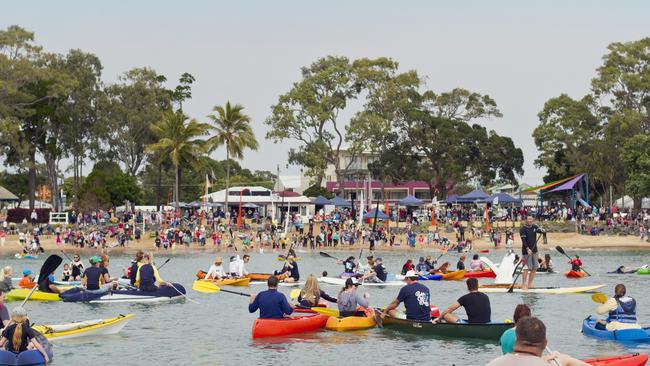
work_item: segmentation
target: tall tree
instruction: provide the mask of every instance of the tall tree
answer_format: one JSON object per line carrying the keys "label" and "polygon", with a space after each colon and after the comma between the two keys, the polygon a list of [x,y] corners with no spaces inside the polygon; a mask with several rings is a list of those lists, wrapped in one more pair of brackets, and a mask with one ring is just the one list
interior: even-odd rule
{"label": "tall tree", "polygon": [[103,134],[106,138],[106,148],[109,157],[122,163],[129,174],[136,176],[147,156],[145,150],[147,145],[154,143],[157,139],[151,128],[152,124],[162,120],[165,113],[171,109],[171,96],[168,90],[164,88],[165,77],[148,68],[137,68],[127,72],[120,78],[120,82],[106,88],[107,101],[103,104],[102,113],[104,130]]}
{"label": "tall tree", "polygon": [[206,135],[210,127],[208,124],[200,123],[195,120],[191,120],[180,111],[176,112],[170,112],[164,114],[162,120],[154,124],[151,128],[153,132],[158,139],[155,143],[148,145],[147,150],[152,153],[158,153],[168,157],[174,166],[175,172],[175,188],[174,186],[176,211],[179,212],[180,188],[180,176],[181,166],[187,164],[196,164],[201,156],[206,151],[205,141],[199,137]]}
{"label": "tall tree", "polygon": [[250,117],[243,113],[244,107],[238,104],[232,105],[228,100],[224,106],[215,106],[213,109],[214,114],[208,115],[213,124],[212,129],[215,134],[206,141],[210,152],[221,146],[225,146],[226,154],[226,184],[225,207],[228,219],[230,211],[228,207],[228,192],[230,181],[230,158],[243,159],[243,153],[245,149],[257,150],[258,143],[250,124]]}

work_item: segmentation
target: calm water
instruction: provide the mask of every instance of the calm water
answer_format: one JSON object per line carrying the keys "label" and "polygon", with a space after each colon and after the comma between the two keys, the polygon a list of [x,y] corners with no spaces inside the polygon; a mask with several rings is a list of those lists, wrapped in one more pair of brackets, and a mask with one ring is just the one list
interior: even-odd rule
{"label": "calm water", "polygon": [[[380,365],[409,364],[465,365],[482,364],[500,355],[499,345],[480,342],[429,338],[425,339],[381,329],[375,329],[353,333],[321,332],[297,336],[289,339],[257,341],[251,339],[251,325],[256,315],[247,313],[248,298],[225,293],[205,294],[192,291],[191,286],[197,268],[207,269],[214,255],[209,253],[172,254],[172,260],[160,272],[164,279],[182,283],[188,290],[188,295],[201,304],[186,301],[150,305],[138,304],[79,304],[58,302],[50,303],[28,302],[31,321],[39,323],[56,323],[110,317],[127,313],[136,313],[135,317],[119,335],[57,342],[54,348],[56,365],[106,364],[173,365],[235,365],[302,364],[329,365],[355,363]],[[650,352],[650,344],[631,349],[613,342],[605,342],[585,337],[580,332],[581,320],[596,310],[589,295],[490,294],[493,321],[511,319],[515,304],[526,302],[548,327],[549,348],[583,358],[631,352]],[[606,284],[605,292],[610,293],[614,284],[624,281],[630,294],[638,300],[638,315],[643,324],[650,324],[650,293],[647,282],[650,276],[604,274],[620,264],[631,266],[650,262],[648,252],[580,251],[581,257],[593,277],[570,281],[559,274],[539,276],[536,284],[540,286],[572,286]],[[466,292],[463,282],[424,281],[432,289],[432,303],[443,309]],[[332,260],[315,254],[301,253],[301,276],[326,270],[338,274],[342,268]],[[282,265],[276,259],[277,253],[252,254],[249,271],[268,272]],[[371,305],[384,306],[397,294],[399,287],[380,288],[360,287],[371,295]],[[422,253],[379,253],[390,271],[398,271],[408,255],[416,260]],[[12,265],[16,273],[27,267],[37,271],[42,261],[7,259],[1,265]],[[119,267],[128,265],[131,256],[113,256],[110,268],[115,275]],[[556,268],[563,271],[569,267],[558,253],[552,253]],[[504,252],[496,252],[486,255],[498,264]],[[323,285],[323,289],[334,296],[339,287]],[[459,255],[451,253],[442,258],[455,262]],[[252,286],[241,291],[260,291],[264,287]],[[161,264],[166,256],[159,254],[156,260]],[[343,258],[347,253],[332,253]],[[283,288],[287,296],[291,289]]]}

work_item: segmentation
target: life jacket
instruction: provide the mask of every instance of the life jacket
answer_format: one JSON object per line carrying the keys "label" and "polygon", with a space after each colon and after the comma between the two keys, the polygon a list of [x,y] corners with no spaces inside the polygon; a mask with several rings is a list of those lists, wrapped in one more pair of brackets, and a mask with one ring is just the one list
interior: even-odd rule
{"label": "life jacket", "polygon": [[139,287],[142,288],[150,287],[155,285],[155,279],[154,272],[153,268],[151,264],[145,264],[141,266],[140,266],[139,270],[140,274],[140,280]]}
{"label": "life jacket", "polygon": [[636,302],[634,298],[625,296],[620,298],[615,298],[617,302],[617,308],[612,311],[610,311],[607,320],[609,322],[613,321],[617,321],[623,323],[637,323],[636,310]]}

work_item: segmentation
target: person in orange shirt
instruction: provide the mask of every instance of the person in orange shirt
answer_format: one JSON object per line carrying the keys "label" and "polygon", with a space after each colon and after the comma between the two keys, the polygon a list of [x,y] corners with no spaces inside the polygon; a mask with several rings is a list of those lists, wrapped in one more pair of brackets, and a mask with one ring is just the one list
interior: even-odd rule
{"label": "person in orange shirt", "polygon": [[26,268],[23,272],[23,276],[19,282],[18,285],[22,288],[30,289],[36,286],[36,284],[31,276],[32,275],[32,271]]}

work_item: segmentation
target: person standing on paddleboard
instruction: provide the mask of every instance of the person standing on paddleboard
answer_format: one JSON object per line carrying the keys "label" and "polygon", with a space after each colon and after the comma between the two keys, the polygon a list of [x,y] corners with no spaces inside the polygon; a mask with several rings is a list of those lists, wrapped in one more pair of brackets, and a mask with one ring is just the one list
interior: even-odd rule
{"label": "person standing on paddleboard", "polygon": [[533,216],[527,216],[525,223],[520,230],[520,235],[522,242],[522,261],[523,265],[522,270],[522,284],[521,288],[525,290],[532,287],[535,276],[539,265],[538,260],[537,233],[542,233],[545,231],[533,223]]}

